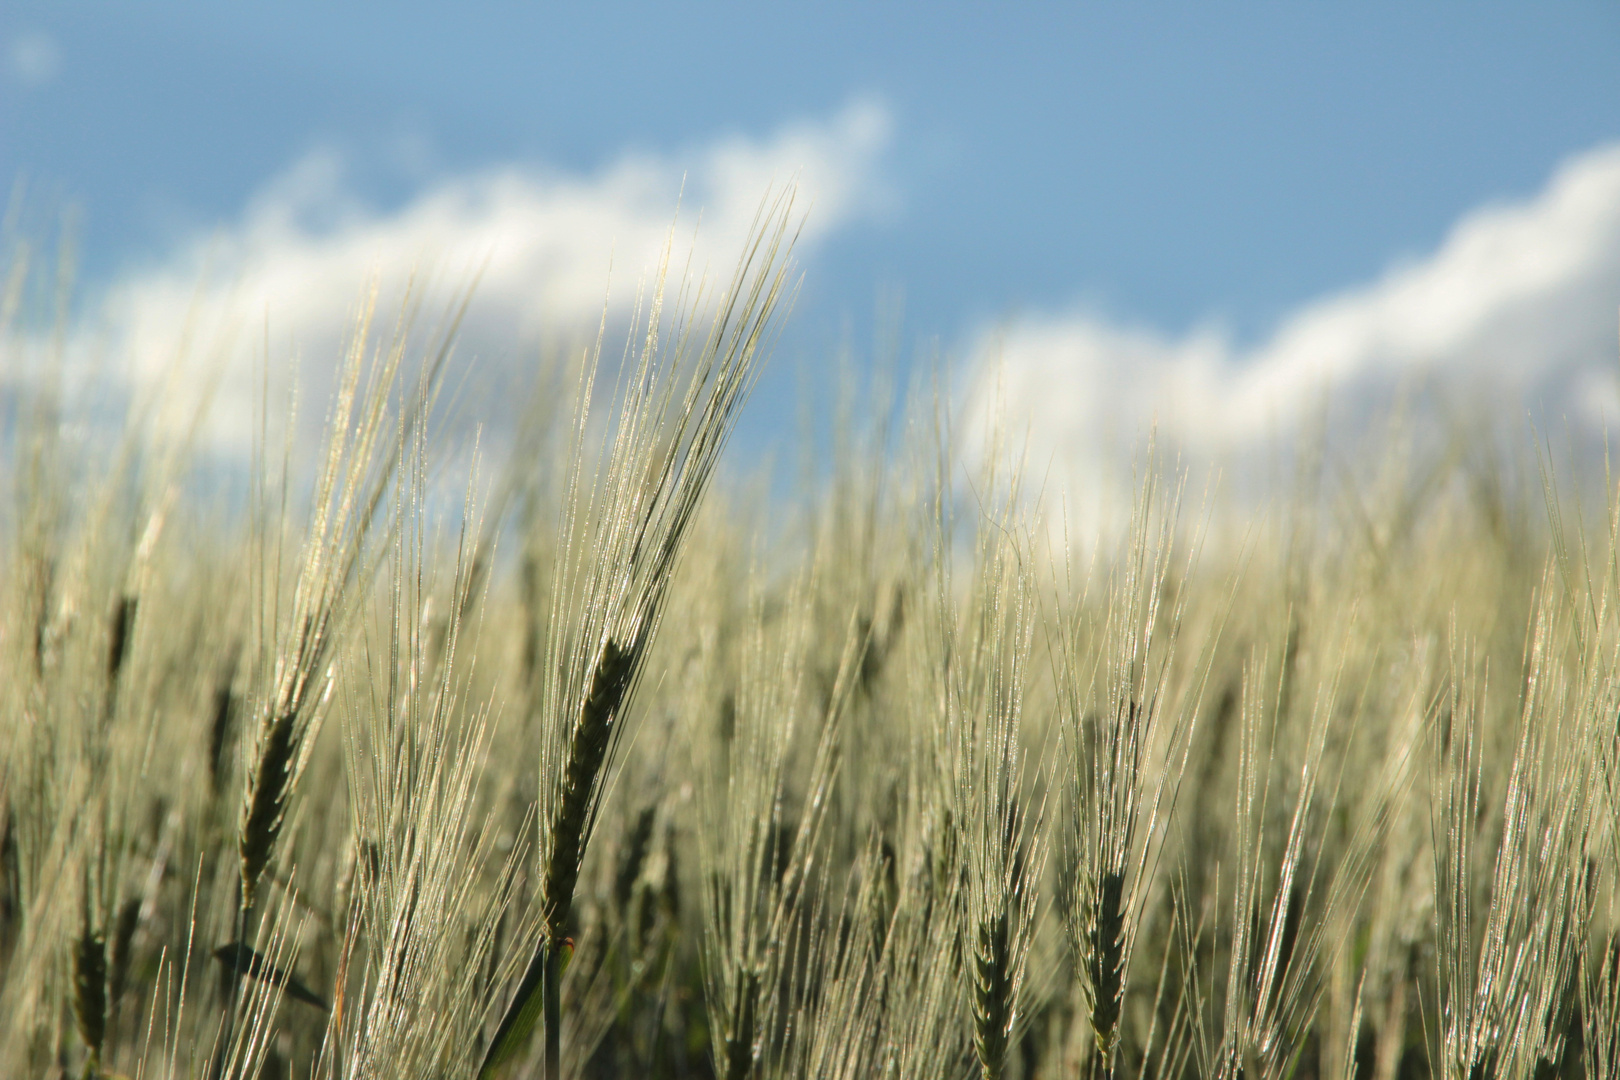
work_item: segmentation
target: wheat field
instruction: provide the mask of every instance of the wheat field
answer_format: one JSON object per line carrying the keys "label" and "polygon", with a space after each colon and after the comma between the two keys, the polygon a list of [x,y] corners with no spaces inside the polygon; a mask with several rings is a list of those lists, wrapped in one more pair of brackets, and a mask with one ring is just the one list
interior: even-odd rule
{"label": "wheat field", "polygon": [[1394,416],[1335,462],[1301,453],[1266,502],[1237,504],[1144,442],[1116,528],[1069,523],[1019,453],[1014,421],[967,446],[943,390],[922,381],[899,402],[861,393],[839,419],[831,462],[786,496],[722,463],[724,450],[791,302],[792,201],[767,202],[734,279],[703,292],[660,276],[619,344],[608,334],[560,362],[506,444],[452,448],[444,349],[362,305],[327,402],[320,447],[301,468],[266,399],[241,492],[212,496],[194,475],[204,451],[134,407],[80,439],[86,421],[17,315],[38,261],[13,260],[0,335],[8,386],[0,571],[0,1076],[136,1078],[1085,1078],[1089,1080],[1620,1080],[1620,626],[1620,499],[1559,478],[1549,454],[1463,433],[1434,450]]}

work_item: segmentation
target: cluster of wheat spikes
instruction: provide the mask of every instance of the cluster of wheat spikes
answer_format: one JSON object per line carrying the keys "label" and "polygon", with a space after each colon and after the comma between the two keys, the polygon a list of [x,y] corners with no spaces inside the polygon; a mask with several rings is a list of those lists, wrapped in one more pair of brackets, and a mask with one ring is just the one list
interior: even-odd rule
{"label": "cluster of wheat spikes", "polygon": [[[1609,488],[1602,518],[1570,511],[1583,478],[1525,484],[1491,431],[1459,432],[1435,450],[1393,421],[1332,469],[1299,464],[1295,486],[1262,510],[1207,499],[1190,514],[1184,478],[1146,452],[1119,530],[1057,520],[993,430],[966,461],[937,388],[896,399],[864,384],[839,411],[831,468],[811,467],[797,496],[715,472],[789,300],[790,198],[765,203],[734,279],[713,294],[664,266],[644,291],[617,367],[603,363],[610,331],[550,374],[509,438],[477,447],[442,392],[459,307],[423,349],[411,300],[387,335],[361,304],[313,456],[265,392],[245,494],[206,495],[219,470],[157,396],[114,424],[102,399],[80,399],[29,249],[12,248],[0,310],[6,494],[0,557],[0,1076],[170,1078],[1058,1078],[1093,1080],[1620,1080],[1620,498]],[[444,460],[473,461],[468,477],[446,478]]]}

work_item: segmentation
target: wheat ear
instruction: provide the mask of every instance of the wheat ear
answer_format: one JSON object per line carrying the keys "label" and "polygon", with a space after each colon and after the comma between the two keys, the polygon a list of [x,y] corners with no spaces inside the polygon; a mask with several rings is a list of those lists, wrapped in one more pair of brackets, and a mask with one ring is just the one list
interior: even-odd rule
{"label": "wheat ear", "polygon": [[526,1006],[507,1013],[489,1049],[479,1075],[516,1051],[513,1036],[534,1022],[534,1011],[530,1003],[538,981],[545,1017],[547,1078],[560,1078],[560,989],[568,922],[599,775],[615,731],[615,722],[634,674],[639,650],[622,648],[611,638],[607,639],[593,668],[590,687],[576,722],[564,771],[561,795],[551,827],[552,846],[544,868],[542,883],[543,940],[521,982],[519,999]]}
{"label": "wheat ear", "polygon": [[562,796],[552,826],[553,845],[546,864],[542,889],[546,932],[553,945],[566,936],[566,924],[576,886],[593,786],[605,759],[613,729],[638,659],[636,647],[625,648],[611,638],[605,641],[593,669],[589,691],[576,721],[563,777]]}
{"label": "wheat ear", "polygon": [[998,1080],[1002,1076],[1014,1014],[1013,962],[1007,912],[1003,910],[979,922],[976,930],[972,967],[974,1047],[986,1080]]}
{"label": "wheat ear", "polygon": [[290,711],[283,711],[273,717],[266,727],[248,790],[239,843],[242,892],[241,906],[244,911],[252,911],[256,898],[257,886],[267,865],[282,823],[296,750],[295,729],[296,716]]}
{"label": "wheat ear", "polygon": [[73,1011],[78,1030],[88,1052],[83,1075],[88,1079],[100,1076],[100,1065],[106,1031],[107,1009],[107,964],[105,935],[95,924],[87,882],[82,908],[80,933],[73,946]]}
{"label": "wheat ear", "polygon": [[557,568],[543,664],[540,831],[543,933],[479,1069],[480,1078],[516,1053],[534,1025],[536,992],[542,995],[546,1021],[545,1076],[560,1078],[560,1018],[558,992],[573,894],[622,725],[621,717],[660,620],[664,598],[691,522],[741,407],[755,382],[760,349],[767,342],[784,285],[792,200],[790,191],[762,204],[731,288],[721,296],[708,334],[699,342],[683,319],[671,344],[661,344],[663,291],[671,251],[666,246],[638,360],[625,368],[599,491],[590,484],[586,423],[596,372],[594,357],[582,371],[579,410],[567,480]]}

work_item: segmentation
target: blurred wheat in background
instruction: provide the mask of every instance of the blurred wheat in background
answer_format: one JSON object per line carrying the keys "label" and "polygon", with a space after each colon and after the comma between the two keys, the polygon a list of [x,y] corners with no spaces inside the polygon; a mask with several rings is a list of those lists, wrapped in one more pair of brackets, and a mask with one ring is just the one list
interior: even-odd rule
{"label": "blurred wheat in background", "polygon": [[[200,412],[169,424],[161,393],[108,419],[104,400],[75,400],[50,337],[23,331],[27,300],[54,271],[20,247],[5,270],[5,539],[0,545],[0,1075],[75,1077],[716,1077],[1457,1080],[1620,1079],[1620,498],[1483,425],[1437,446],[1388,419],[1337,474],[1302,453],[1263,501],[1227,499],[1143,443],[1121,529],[1074,525],[1021,459],[1016,426],[965,433],[947,392],[921,382],[900,402],[857,392],[839,422],[834,465],[785,495],[719,470],[723,451],[793,296],[788,257],[800,219],[786,194],[763,203],[731,280],[705,284],[666,262],[639,296],[627,328],[553,364],[512,439],[478,441],[447,375],[457,309],[437,328],[360,304],[328,399],[259,395],[248,482],[215,492]],[[297,406],[324,416],[319,452],[306,459]]]}

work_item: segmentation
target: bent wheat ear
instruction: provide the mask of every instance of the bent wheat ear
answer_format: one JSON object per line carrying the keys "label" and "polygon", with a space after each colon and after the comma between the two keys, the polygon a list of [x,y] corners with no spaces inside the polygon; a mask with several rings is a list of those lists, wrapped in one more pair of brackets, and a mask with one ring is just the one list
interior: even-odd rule
{"label": "bent wheat ear", "polygon": [[792,190],[762,204],[731,287],[718,298],[707,335],[695,334],[688,315],[680,316],[668,341],[662,315],[669,247],[655,284],[639,357],[622,371],[606,444],[597,455],[587,448],[587,424],[601,342],[581,373],[578,415],[561,515],[545,648],[541,657],[539,847],[544,928],[518,989],[483,1060],[480,1077],[512,1053],[533,1027],[533,995],[542,992],[546,1021],[546,1076],[559,1080],[561,940],[567,932],[578,877],[629,702],[659,623],[665,596],[688,531],[734,422],[756,379],[761,349],[773,332],[775,311],[784,294]]}
{"label": "bent wheat ear", "polygon": [[[358,315],[341,368],[316,481],[311,517],[301,551],[290,616],[285,622],[274,616],[280,597],[265,598],[268,679],[258,692],[255,758],[248,775],[239,836],[241,914],[252,912],[258,885],[272,856],[298,772],[306,738],[318,722],[323,691],[330,688],[332,657],[355,601],[376,570],[373,534],[395,528],[384,509],[407,445],[425,423],[442,374],[444,350],[432,356],[419,375],[413,405],[392,416],[390,407],[405,356],[408,320],[402,320],[389,347],[368,362],[375,291]],[[266,582],[266,593],[275,592],[275,583]]]}

